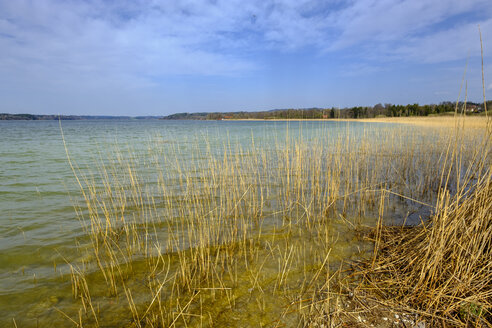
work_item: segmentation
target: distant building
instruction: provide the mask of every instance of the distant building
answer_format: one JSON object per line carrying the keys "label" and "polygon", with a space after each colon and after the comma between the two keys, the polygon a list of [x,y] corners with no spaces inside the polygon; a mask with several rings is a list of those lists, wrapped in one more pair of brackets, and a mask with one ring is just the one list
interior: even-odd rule
{"label": "distant building", "polygon": [[467,104],[465,110],[465,112],[469,113],[473,113],[480,112],[480,107],[474,104]]}

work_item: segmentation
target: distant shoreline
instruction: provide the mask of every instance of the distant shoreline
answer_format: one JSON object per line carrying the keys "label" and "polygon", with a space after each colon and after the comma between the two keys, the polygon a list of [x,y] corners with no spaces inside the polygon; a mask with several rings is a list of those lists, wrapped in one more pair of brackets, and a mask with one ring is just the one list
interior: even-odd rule
{"label": "distant shoreline", "polygon": [[356,122],[379,123],[396,123],[417,125],[422,126],[445,127],[451,127],[456,126],[457,122],[463,123],[466,128],[485,128],[490,119],[485,116],[458,116],[458,121],[455,116],[448,115],[446,116],[422,116],[400,117],[390,117],[368,118],[352,119],[354,118],[316,119],[221,119],[225,121],[317,121],[340,122]]}
{"label": "distant shoreline", "polygon": [[43,114],[20,114],[0,113],[0,120],[7,121],[39,121],[62,120],[126,120],[131,120],[154,119],[162,119],[163,116],[138,116],[134,117],[130,116],[121,116],[99,115],[65,115]]}

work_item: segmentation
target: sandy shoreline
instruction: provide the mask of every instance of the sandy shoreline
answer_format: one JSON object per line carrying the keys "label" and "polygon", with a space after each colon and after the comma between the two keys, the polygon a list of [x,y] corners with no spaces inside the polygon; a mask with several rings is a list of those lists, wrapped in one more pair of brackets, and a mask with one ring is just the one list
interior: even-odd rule
{"label": "sandy shoreline", "polygon": [[490,117],[482,116],[466,116],[464,117],[460,116],[458,121],[454,116],[428,116],[424,117],[390,117],[376,118],[354,119],[222,119],[226,121],[321,121],[344,122],[357,122],[380,123],[396,123],[417,125],[421,126],[440,127],[456,127],[457,122],[463,123],[465,128],[476,128],[481,129],[487,127],[487,121],[490,121]]}

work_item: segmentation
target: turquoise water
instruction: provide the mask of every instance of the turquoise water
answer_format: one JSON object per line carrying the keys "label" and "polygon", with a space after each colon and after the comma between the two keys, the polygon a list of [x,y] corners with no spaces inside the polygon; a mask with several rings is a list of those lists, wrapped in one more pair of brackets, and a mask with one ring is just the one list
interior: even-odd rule
{"label": "turquoise water", "polygon": [[[61,306],[64,298],[70,298],[70,281],[66,262],[75,261],[80,255],[77,249],[77,240],[83,240],[84,233],[73,206],[81,200],[80,191],[68,162],[59,121],[0,121],[0,322],[2,327],[5,323],[13,324],[12,318],[27,325],[34,325],[54,311],[53,307]],[[346,133],[348,123],[322,122],[303,122],[207,121],[109,120],[105,121],[63,121],[62,126],[69,154],[82,172],[98,171],[93,165],[102,158],[108,158],[107,153],[116,150],[127,149],[138,158],[144,158],[154,151],[153,147],[158,145],[161,153],[178,147],[184,164],[193,157],[196,145],[209,146],[213,152],[221,153],[228,142],[250,145],[253,137],[256,145],[263,147],[285,143],[288,138],[303,138],[308,141],[313,136],[334,140]],[[350,123],[352,131],[362,131],[364,124]],[[374,129],[386,126],[374,124]]]}
{"label": "turquoise water", "polygon": [[[361,239],[358,228],[373,225],[383,211],[385,223],[417,224],[430,215],[437,193],[442,187],[441,172],[449,172],[446,188],[451,192],[469,169],[473,173],[478,163],[474,159],[483,135],[476,133],[459,140],[449,131],[394,124],[322,121],[212,121],[98,120],[91,121],[18,121],[0,121],[0,327],[72,327],[80,318],[84,326],[96,326],[97,316],[105,327],[133,326],[134,322],[124,292],[111,293],[96,264],[94,236],[104,235],[105,226],[90,236],[83,227],[88,217],[109,207],[110,226],[116,233],[107,239],[118,252],[120,269],[132,261],[129,271],[121,271],[119,276],[132,293],[136,305],[141,312],[151,304],[153,297],[148,288],[151,282],[160,284],[164,268],[155,275],[145,266],[154,263],[156,252],[166,255],[166,264],[174,270],[187,267],[189,258],[179,263],[177,257],[201,247],[218,251],[229,242],[232,248],[243,230],[257,258],[240,263],[221,273],[232,294],[216,298],[215,291],[203,291],[190,309],[189,323],[201,316],[202,304],[216,326],[257,326],[276,321],[298,295],[299,284],[312,280],[310,268],[323,268],[327,248],[335,270],[342,261],[357,259],[372,246]],[[95,309],[82,311],[84,295],[72,292],[71,276],[71,264],[87,279]],[[163,298],[164,307],[171,312],[177,273]],[[459,162],[451,163],[446,156],[450,144],[460,149]],[[85,193],[94,188],[87,205],[74,172],[76,172]],[[285,318],[285,326],[297,326],[295,315]],[[235,306],[226,303],[224,297],[233,297]],[[255,294],[255,283],[266,292]],[[284,278],[288,263],[292,268]],[[106,216],[96,217],[104,223]],[[204,237],[200,245],[196,236]],[[108,269],[109,261],[100,266]],[[197,230],[195,222],[203,223]]]}

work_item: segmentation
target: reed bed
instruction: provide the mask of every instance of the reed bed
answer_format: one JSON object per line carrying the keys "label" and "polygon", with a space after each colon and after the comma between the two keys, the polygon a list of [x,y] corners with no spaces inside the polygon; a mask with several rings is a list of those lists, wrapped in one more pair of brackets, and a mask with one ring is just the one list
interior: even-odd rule
{"label": "reed bed", "polygon": [[[325,129],[294,134],[288,129],[267,137],[251,136],[250,140],[227,138],[217,142],[216,135],[198,135],[186,141],[166,141],[154,135],[145,150],[117,147],[111,150],[95,152],[93,166],[87,167],[77,166],[76,159],[68,158],[81,190],[81,201],[76,204],[77,213],[87,237],[79,240],[81,260],[71,264],[73,302],[58,310],[69,324],[79,327],[119,326],[134,327],[182,327],[251,326],[280,327],[336,325],[348,318],[356,319],[358,310],[347,307],[355,282],[349,263],[364,257],[374,258],[374,268],[391,265],[382,263],[388,243],[403,245],[403,241],[389,241],[382,225],[401,221],[413,212],[436,210],[432,222],[412,231],[414,235],[401,234],[401,240],[419,240],[434,257],[439,245],[428,246],[424,238],[430,228],[451,240],[462,240],[464,248],[459,255],[442,253],[441,258],[454,257],[447,270],[461,269],[464,278],[469,270],[459,262],[472,250],[475,263],[483,263],[490,254],[490,245],[470,234],[485,228],[481,222],[488,218],[487,228],[490,237],[490,214],[483,210],[479,220],[466,221],[475,206],[487,204],[483,186],[489,176],[490,154],[482,152],[489,147],[482,133],[473,132],[452,136],[448,131],[422,130],[403,126],[386,128],[369,124],[357,132],[349,122],[342,133],[335,134]],[[454,294],[464,304],[474,304],[487,312],[490,304],[483,301],[491,291],[484,285],[472,285],[469,278],[461,287],[472,294]],[[422,263],[420,286],[433,285],[444,269]],[[379,227],[375,253],[373,240],[364,239],[364,231],[371,226]],[[447,220],[453,212],[463,218],[454,230],[447,230]],[[437,303],[427,302],[426,312],[452,301],[443,295]],[[390,278],[405,283],[417,278],[403,275]],[[482,195],[474,203],[465,196],[475,193]],[[466,248],[462,236],[466,235],[475,248]],[[490,261],[479,274],[490,276]],[[368,285],[376,282],[367,273],[365,281]],[[430,269],[439,274],[427,276]],[[446,315],[436,311],[435,316]],[[457,308],[450,305],[451,313]]]}
{"label": "reed bed", "polygon": [[[455,128],[458,121],[454,115],[450,115],[448,116],[438,116],[416,117],[389,117],[369,119],[362,119],[362,121],[367,122],[399,123],[417,125],[417,126],[439,128]],[[485,116],[464,116],[459,118],[460,124],[463,124],[466,129],[485,129],[488,124],[489,118]]]}
{"label": "reed bed", "polygon": [[[490,151],[491,132],[484,129],[483,143],[474,146],[480,153],[474,157],[474,169],[469,169],[462,173],[461,179],[468,182],[456,186],[453,193],[444,188],[439,192],[434,216],[415,228],[378,225],[373,234],[376,246],[373,259],[364,263],[364,267],[359,271],[363,276],[363,283],[357,287],[363,294],[375,297],[377,303],[389,308],[404,312],[417,314],[420,319],[434,327],[492,327],[492,179],[491,164],[488,158]],[[459,165],[461,153],[457,142],[448,146],[446,157],[450,165]],[[440,176],[444,186],[448,185],[449,171],[445,170]],[[466,133],[461,129],[457,129],[456,136]]]}
{"label": "reed bed", "polygon": [[468,195],[449,197],[447,193],[442,194],[439,211],[429,221],[418,227],[409,228],[383,227],[380,232],[381,240],[376,258],[371,267],[364,271],[365,285],[361,289],[371,289],[387,307],[417,313],[432,326],[452,327],[457,326],[490,327],[492,323],[492,255],[491,251],[492,233],[492,186],[490,172],[484,177],[478,180]]}
{"label": "reed bed", "polygon": [[[381,196],[380,219],[374,227],[368,230],[368,235],[374,244],[374,254],[354,264],[354,270],[345,280],[341,294],[321,298],[320,303],[312,308],[306,316],[312,326],[330,325],[369,326],[391,327],[395,326],[416,327],[492,327],[492,254],[490,249],[492,233],[492,193],[490,151],[490,126],[484,126],[480,133],[484,136],[481,142],[474,145],[475,154],[467,166],[454,172],[457,176],[453,183],[449,180],[454,167],[460,167],[463,151],[461,140],[470,132],[460,119],[455,118],[455,129],[443,155],[447,164],[440,171],[440,186],[432,216],[417,226],[387,225],[382,221],[385,198]],[[326,305],[335,302],[342,305],[335,310],[326,311]]]}

